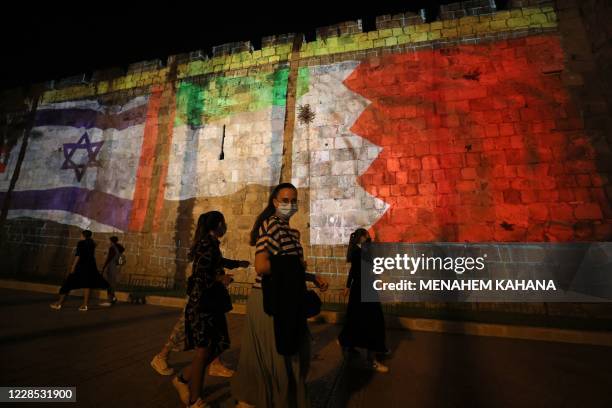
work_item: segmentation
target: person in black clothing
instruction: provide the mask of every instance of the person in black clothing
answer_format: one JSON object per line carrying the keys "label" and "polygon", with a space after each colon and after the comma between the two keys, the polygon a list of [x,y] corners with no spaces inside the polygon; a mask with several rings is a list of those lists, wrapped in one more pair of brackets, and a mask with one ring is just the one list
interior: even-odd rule
{"label": "person in black clothing", "polygon": [[91,238],[93,233],[89,230],[85,230],[81,233],[84,239],[78,242],[75,254],[75,259],[72,265],[71,272],[66,278],[59,292],[60,296],[58,302],[51,304],[50,307],[59,311],[62,307],[68,294],[72,290],[80,288],[85,288],[84,293],[84,300],[82,305],[78,311],[87,311],[90,292],[91,288],[110,289],[109,283],[102,277],[97,268],[95,256],[95,250],[96,244]]}
{"label": "person in black clothing", "polygon": [[366,242],[372,242],[367,230],[360,228],[351,234],[347,254],[347,260],[351,265],[344,294],[349,296],[348,304],[343,328],[338,338],[339,343],[345,351],[350,351],[356,348],[363,348],[367,350],[368,364],[374,370],[380,372],[387,372],[388,368],[378,361],[375,357],[377,353],[388,353],[385,343],[385,323],[382,308],[380,302],[361,302],[361,272],[362,244]]}
{"label": "person in black clothing", "polygon": [[232,308],[231,300],[227,287],[233,280],[232,275],[224,273],[224,267],[227,262],[221,253],[219,238],[225,234],[227,227],[223,214],[217,211],[210,211],[199,218],[191,253],[193,257],[192,275],[188,278],[187,291],[188,299],[185,311],[185,350],[195,349],[196,353],[191,365],[185,368],[173,384],[176,388],[182,401],[190,407],[205,407],[204,403],[200,396],[203,385],[204,371],[209,364],[230,346],[230,341],[225,313],[229,312]]}
{"label": "person in black clothing", "polygon": [[116,285],[118,275],[122,266],[119,262],[121,255],[125,252],[125,248],[119,243],[118,237],[113,236],[109,238],[111,244],[109,248],[105,262],[102,268],[102,274],[106,273],[107,279],[110,286],[107,291],[108,293],[108,301],[101,303],[100,306],[110,306],[117,302],[115,295],[114,289]]}

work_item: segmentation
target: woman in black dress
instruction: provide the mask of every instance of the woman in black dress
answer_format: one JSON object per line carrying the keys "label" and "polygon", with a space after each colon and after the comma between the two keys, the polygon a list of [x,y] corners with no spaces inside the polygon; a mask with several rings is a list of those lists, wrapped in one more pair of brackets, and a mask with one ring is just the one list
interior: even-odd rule
{"label": "woman in black dress", "polygon": [[347,310],[344,325],[338,339],[340,344],[346,352],[356,348],[363,348],[367,350],[368,364],[374,370],[380,372],[387,372],[388,368],[378,361],[375,357],[377,353],[388,353],[385,343],[385,323],[382,308],[380,302],[361,302],[361,262],[362,252],[361,247],[363,243],[371,241],[368,231],[360,227],[351,234],[347,254],[347,262],[351,263],[344,295],[349,295]]}
{"label": "woman in black dress", "polygon": [[227,287],[232,280],[231,275],[226,275],[224,271],[224,261],[220,248],[219,238],[225,234],[227,227],[223,214],[217,211],[210,211],[199,218],[192,249],[193,259],[192,275],[188,278],[187,289],[188,300],[185,310],[185,350],[195,349],[196,354],[190,366],[186,367],[173,383],[177,389],[182,401],[190,407],[204,407],[204,403],[200,396],[203,385],[204,371],[209,363],[217,357],[230,346],[230,341],[225,313],[229,312],[232,308],[230,296]]}
{"label": "woman in black dress", "polygon": [[59,311],[62,307],[68,294],[72,290],[80,288],[84,288],[84,299],[83,304],[79,307],[79,311],[87,311],[90,293],[90,289],[100,288],[101,289],[111,290],[109,284],[98,271],[95,256],[95,250],[96,244],[91,238],[93,233],[89,230],[85,230],[81,233],[84,239],[78,242],[75,254],[75,259],[71,268],[71,272],[66,278],[59,292],[60,296],[58,302],[51,304],[50,307]]}

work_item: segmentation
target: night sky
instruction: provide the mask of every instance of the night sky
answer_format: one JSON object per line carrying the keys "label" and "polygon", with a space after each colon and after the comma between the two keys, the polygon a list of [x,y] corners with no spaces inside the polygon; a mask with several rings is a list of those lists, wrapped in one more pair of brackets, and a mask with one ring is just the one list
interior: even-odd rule
{"label": "night sky", "polygon": [[[4,89],[61,78],[95,70],[113,67],[126,67],[130,63],[158,58],[164,60],[170,55],[201,49],[211,54],[212,46],[230,42],[250,40],[256,49],[260,48],[261,36],[297,32],[304,32],[308,42],[315,38],[315,28],[350,20],[362,19],[364,31],[375,30],[375,16],[427,8],[429,19],[435,19],[439,4],[454,1],[368,1],[369,5],[355,4],[341,8],[336,5],[330,9],[330,4],[337,3],[330,0],[326,2],[293,2],[290,7],[261,2],[247,6],[228,1],[225,10],[221,1],[214,10],[202,5],[198,6],[173,4],[169,6],[157,5],[128,10],[108,4],[108,9],[84,9],[80,6],[64,7],[54,4],[43,9],[34,3],[25,4],[11,14],[5,14],[10,23],[1,25],[3,68],[4,72],[0,76],[0,88]],[[99,2],[98,7],[108,3]]]}

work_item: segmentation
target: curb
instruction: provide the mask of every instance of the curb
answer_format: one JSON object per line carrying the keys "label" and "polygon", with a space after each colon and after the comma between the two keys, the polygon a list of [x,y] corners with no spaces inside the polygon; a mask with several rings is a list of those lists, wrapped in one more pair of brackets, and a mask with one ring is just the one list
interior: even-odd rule
{"label": "curb", "polygon": [[[53,294],[59,294],[60,285],[38,283],[17,281],[15,280],[0,279],[0,288],[35,292]],[[147,295],[145,299],[146,304],[158,306],[181,308],[185,307],[185,299],[152,295]],[[97,289],[90,292],[90,299],[107,299],[107,294],[105,290]],[[118,301],[125,302],[129,302],[130,293],[123,291],[116,291],[115,295]],[[242,314],[246,314],[246,304],[233,304],[234,309],[229,313]],[[83,289],[76,289],[70,292],[70,296],[83,297]]]}
{"label": "curb", "polygon": [[[397,329],[427,332],[459,334],[489,337],[542,341],[604,346],[612,347],[612,331],[587,331],[541,327],[453,321],[391,316],[385,316],[387,327]],[[57,294],[61,286],[55,285],[0,279],[0,288]],[[160,306],[182,308],[185,304],[185,299],[160,296],[146,296],[146,304]],[[329,311],[322,311],[319,316],[308,320],[312,322],[322,322],[334,324],[339,324],[342,320],[344,313]],[[92,299],[106,299],[106,290],[93,290],[90,295]],[[234,309],[229,313],[236,314],[246,314],[246,304],[234,304]],[[125,302],[129,301],[129,293],[118,291],[115,295],[119,301]],[[80,289],[72,292],[73,296],[82,296],[84,290]]]}

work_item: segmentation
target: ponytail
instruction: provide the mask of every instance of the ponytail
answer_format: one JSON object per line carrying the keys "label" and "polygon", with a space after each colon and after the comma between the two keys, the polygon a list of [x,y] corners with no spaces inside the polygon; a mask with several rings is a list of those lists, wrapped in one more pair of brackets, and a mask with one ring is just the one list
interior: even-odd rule
{"label": "ponytail", "polygon": [[219,225],[224,219],[224,217],[222,213],[218,211],[209,211],[209,212],[202,214],[199,216],[194,235],[192,245],[190,250],[190,254],[194,253],[197,245],[210,231],[216,229]]}
{"label": "ponytail", "polygon": [[353,252],[357,247],[357,244],[363,235],[367,234],[367,230],[363,228],[358,228],[352,233],[351,234],[349,240],[349,244],[347,250],[346,258],[347,262],[351,262],[351,256]]}

